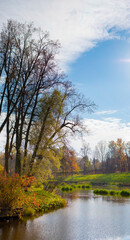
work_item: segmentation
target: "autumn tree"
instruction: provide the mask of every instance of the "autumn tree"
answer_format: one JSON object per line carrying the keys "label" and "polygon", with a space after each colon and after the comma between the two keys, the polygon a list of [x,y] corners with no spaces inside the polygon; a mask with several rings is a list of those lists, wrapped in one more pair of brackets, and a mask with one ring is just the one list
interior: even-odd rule
{"label": "autumn tree", "polygon": [[126,157],[127,161],[126,159],[127,163],[126,161],[126,167],[129,172],[130,170],[130,141],[124,144]]}
{"label": "autumn tree", "polygon": [[110,143],[108,145],[108,149],[106,161],[106,168],[109,172],[122,171],[120,172],[126,171],[127,165],[127,156],[125,150],[125,144],[122,140],[122,139],[118,138],[120,139],[117,139],[117,141],[110,141]]}
{"label": "autumn tree", "polygon": [[[34,165],[37,165],[42,159],[42,155],[44,157],[45,152],[51,150],[57,146],[61,147],[64,143],[64,140],[71,131],[73,133],[80,132],[84,129],[80,119],[77,114],[77,110],[83,111],[85,110],[89,112],[93,110],[94,105],[91,101],[87,100],[83,100],[80,95],[76,94],[75,90],[71,88],[71,85],[64,85],[61,90],[55,89],[51,93],[46,93],[43,99],[41,99],[39,107],[39,116],[38,120],[34,126],[32,130],[32,138],[31,145],[33,146],[33,150],[32,157],[30,163],[30,169],[32,169]],[[38,158],[36,162],[35,160],[40,153],[41,158]]]}
{"label": "autumn tree", "polygon": [[61,159],[61,167],[60,167],[62,172],[65,174],[69,173],[74,174],[72,173],[77,172],[81,169],[78,167],[77,160],[74,150],[73,152],[73,150],[68,148],[69,147],[64,146],[62,150],[63,150],[63,157]]}
{"label": "autumn tree", "polygon": [[123,141],[121,140],[123,139],[117,139],[117,142],[115,142],[116,149],[117,153],[116,154],[117,164],[119,171],[123,172],[124,171],[126,170],[126,164],[127,158],[125,152],[125,146]]}

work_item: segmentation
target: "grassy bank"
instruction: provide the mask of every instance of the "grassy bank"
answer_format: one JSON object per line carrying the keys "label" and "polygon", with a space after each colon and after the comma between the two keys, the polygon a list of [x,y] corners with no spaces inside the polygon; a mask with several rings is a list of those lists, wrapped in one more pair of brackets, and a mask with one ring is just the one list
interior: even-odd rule
{"label": "grassy bank", "polygon": [[[42,212],[44,213],[49,211],[52,210],[60,208],[66,206],[67,203],[65,199],[63,199],[59,196],[55,194],[51,193],[40,188],[39,189],[35,188],[34,188],[29,191],[28,190],[27,197],[28,197],[33,194],[35,195],[35,205],[32,206],[33,211],[34,209],[34,213],[37,212]],[[26,213],[29,211],[27,211],[28,207],[26,209],[26,206],[24,212],[23,210],[24,215],[30,215]],[[32,213],[31,215],[33,215]]]}
{"label": "grassy bank", "polygon": [[17,216],[21,217],[24,216],[32,216],[38,212],[45,212],[63,207],[67,204],[66,200],[63,199],[59,196],[43,189],[43,184],[40,183],[40,187],[38,186],[37,188],[37,183],[34,178],[30,176],[31,177],[24,176],[20,177],[20,176],[16,174],[11,176],[5,175],[0,175],[0,219],[12,217]]}
{"label": "grassy bank", "polygon": [[17,216],[20,218],[24,216],[32,216],[39,212],[41,212],[45,213],[49,211],[53,210],[66,206],[67,202],[59,196],[55,194],[49,192],[42,189],[38,189],[32,188],[34,189],[29,189],[24,195],[22,202],[20,202],[20,205],[16,206],[14,202],[13,207],[9,207],[4,208],[4,207],[0,209],[0,218],[5,218]]}
{"label": "grassy bank", "polygon": [[130,186],[130,173],[114,173],[112,174],[104,174],[88,175],[75,175],[68,177],[64,178],[64,182],[79,183],[85,182],[89,184],[95,184],[99,185],[101,184],[116,185],[120,185],[124,186],[122,185]]}

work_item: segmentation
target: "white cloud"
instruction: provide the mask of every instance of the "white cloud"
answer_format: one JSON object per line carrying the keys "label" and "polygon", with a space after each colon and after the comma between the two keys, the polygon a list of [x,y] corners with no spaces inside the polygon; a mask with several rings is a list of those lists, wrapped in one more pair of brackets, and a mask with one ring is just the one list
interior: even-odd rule
{"label": "white cloud", "polygon": [[128,59],[121,59],[118,61],[125,63],[130,63],[130,58],[126,58]]}
{"label": "white cloud", "polygon": [[[78,134],[78,136],[69,136],[68,143],[69,141],[70,146],[72,146],[78,154],[79,153],[82,146],[83,141],[89,143],[91,148],[93,150],[95,146],[98,142],[103,140],[104,141],[108,142],[112,140],[116,140],[117,138],[121,138],[125,141],[127,142],[130,141],[130,122],[126,123],[122,122],[122,120],[121,119],[109,117],[110,118],[104,118],[103,120],[89,119],[84,119],[83,122],[87,129],[88,129],[88,133],[84,133],[83,136],[83,138],[80,138]],[[0,135],[0,151],[3,151],[5,146],[5,137],[6,135],[5,128]],[[6,115],[3,112],[2,115],[0,117],[0,124]]]}
{"label": "white cloud", "polygon": [[95,112],[96,115],[109,115],[113,114],[117,112],[117,110],[107,110],[109,111],[105,111]]}
{"label": "white cloud", "polygon": [[120,38],[117,32],[121,30],[128,30],[130,27],[130,0],[70,0],[47,0],[49,1],[43,0],[6,0],[0,2],[0,9],[1,23],[6,21],[9,18],[16,19],[20,21],[34,21],[36,25],[40,26],[44,30],[48,30],[51,34],[52,39],[59,39],[62,45],[61,53],[59,57],[60,61],[65,66],[76,59],[85,51],[87,51],[95,46],[99,41],[116,38]]}
{"label": "white cloud", "polygon": [[[98,142],[103,140],[104,141],[108,142],[112,140],[117,140],[117,138],[122,138],[125,142],[130,141],[130,123],[124,123],[120,120],[122,119],[114,118],[105,118],[104,120],[86,119],[84,119],[84,123],[87,128],[88,130],[89,128],[89,134],[84,134],[83,139],[85,142],[89,143],[91,148],[94,149],[95,146]],[[82,146],[82,139],[77,136],[75,137],[73,137],[69,138],[69,142],[71,146],[75,149],[77,153],[79,153]]]}

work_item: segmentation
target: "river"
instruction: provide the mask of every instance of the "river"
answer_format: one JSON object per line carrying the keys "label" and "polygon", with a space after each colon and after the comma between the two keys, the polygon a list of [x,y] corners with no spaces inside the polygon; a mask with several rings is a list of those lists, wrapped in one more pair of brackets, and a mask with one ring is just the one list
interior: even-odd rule
{"label": "river", "polygon": [[62,195],[67,198],[68,202],[68,206],[62,209],[57,210],[53,212],[48,213],[33,219],[29,219],[22,222],[17,220],[9,221],[5,223],[0,223],[0,240],[130,240],[130,198],[126,198],[102,196],[94,196],[92,191],[78,191],[67,194]]}

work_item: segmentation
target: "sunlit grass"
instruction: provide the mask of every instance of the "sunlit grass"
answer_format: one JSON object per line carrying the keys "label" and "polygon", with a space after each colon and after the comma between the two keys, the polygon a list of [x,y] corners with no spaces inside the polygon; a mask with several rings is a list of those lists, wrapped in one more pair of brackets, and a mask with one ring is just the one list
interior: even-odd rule
{"label": "sunlit grass", "polygon": [[65,178],[64,181],[69,182],[86,182],[90,183],[94,184],[92,183],[97,183],[98,185],[98,183],[102,184],[100,183],[113,184],[130,184],[130,173],[114,173],[110,174],[102,174],[86,175],[75,175],[68,177]]}

